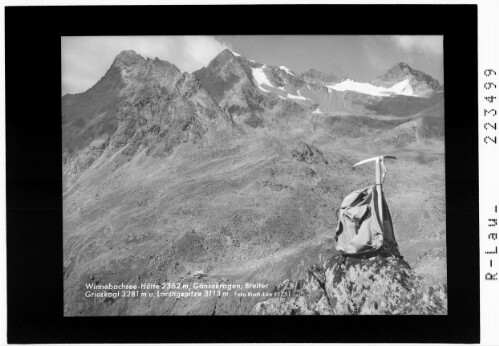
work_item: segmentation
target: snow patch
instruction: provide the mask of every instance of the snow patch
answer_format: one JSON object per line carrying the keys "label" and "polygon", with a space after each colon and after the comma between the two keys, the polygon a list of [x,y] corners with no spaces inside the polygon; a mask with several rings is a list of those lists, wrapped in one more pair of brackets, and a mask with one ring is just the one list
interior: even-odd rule
{"label": "snow patch", "polygon": [[280,95],[277,96],[280,97],[282,99],[286,100],[286,98]]}
{"label": "snow patch", "polygon": [[294,95],[288,93],[287,96],[289,98],[294,99],[305,100],[310,99],[305,97],[304,97],[300,94],[299,89],[297,92],[298,96]]}
{"label": "snow patch", "polygon": [[410,84],[410,79],[406,79],[396,84],[389,88],[387,88],[380,86],[376,86],[369,83],[358,82],[348,79],[344,81],[333,85],[327,85],[328,90],[345,91],[353,91],[374,96],[383,97],[393,95],[416,96],[412,87]]}
{"label": "snow patch", "polygon": [[388,91],[399,95],[410,96],[415,96],[414,91],[411,85],[410,86],[410,81],[411,80],[407,79],[396,84],[387,90],[390,90]]}
{"label": "snow patch", "polygon": [[[300,92],[298,89],[297,92],[298,96],[303,97],[300,93]],[[304,98],[306,98],[305,96]]]}
{"label": "snow patch", "polygon": [[318,106],[312,113],[315,114],[323,114],[323,113]]}
{"label": "snow patch", "polygon": [[270,87],[274,87],[268,79],[263,69],[267,66],[265,65],[261,66],[263,67],[257,68],[252,68],[252,72],[253,78],[255,81],[260,90],[264,91],[265,92],[269,92],[262,87],[262,85],[266,85]]}
{"label": "snow patch", "polygon": [[295,76],[295,75],[288,67],[284,66],[279,66],[279,68],[283,70],[289,74]]}
{"label": "snow patch", "polygon": [[234,51],[230,50],[233,55],[237,57],[238,57],[242,56]]}

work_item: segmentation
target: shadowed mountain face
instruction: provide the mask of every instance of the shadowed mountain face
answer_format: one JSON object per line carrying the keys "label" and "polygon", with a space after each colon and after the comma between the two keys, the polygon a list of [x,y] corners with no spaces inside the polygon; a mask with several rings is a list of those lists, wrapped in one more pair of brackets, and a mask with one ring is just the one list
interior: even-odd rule
{"label": "shadowed mountain face", "polygon": [[193,142],[200,141],[210,129],[218,131],[232,126],[231,118],[221,110],[213,99],[192,75],[182,72],[175,66],[166,61],[146,59],[132,51],[124,51],[118,55],[104,77],[94,86],[84,93],[75,95],[65,95],[62,100],[63,136],[65,171],[66,178],[75,179],[103,155],[105,161],[118,152],[117,160],[125,161],[132,157],[143,148],[148,156],[167,156],[178,144],[188,141]]}
{"label": "shadowed mountain face", "polygon": [[249,314],[262,297],[237,296],[179,299],[163,296],[134,299],[130,297],[85,297],[86,284],[157,284],[168,282],[187,284],[260,283],[275,287],[285,280],[298,280],[314,263],[323,263],[336,253],[333,240],[337,209],[344,197],[352,191],[373,183],[374,173],[371,167],[350,168],[357,161],[379,154],[396,155],[398,160],[387,165],[388,173],[383,187],[391,212],[400,251],[416,274],[431,282],[445,282],[444,116],[442,87],[429,76],[401,63],[370,84],[313,70],[300,75],[284,66],[272,66],[251,60],[226,49],[205,67],[191,74],[182,72],[170,62],[145,58],[132,51],[120,52],[104,76],[90,89],[82,93],[62,96],[64,200],[64,239],[65,315],[173,315],[196,314]]}
{"label": "shadowed mountain face", "polygon": [[237,119],[239,118],[252,127],[262,127],[264,122],[262,115],[266,113],[280,116],[291,110],[295,113],[300,113],[306,110],[301,105],[287,100],[274,93],[270,92],[262,86],[262,81],[267,87],[271,86],[269,79],[282,85],[286,83],[292,84],[295,78],[289,76],[284,83],[281,73],[274,68],[269,68],[263,64],[251,61],[238,54],[226,49],[211,61],[208,66],[193,73],[201,84],[219,104],[219,106]]}

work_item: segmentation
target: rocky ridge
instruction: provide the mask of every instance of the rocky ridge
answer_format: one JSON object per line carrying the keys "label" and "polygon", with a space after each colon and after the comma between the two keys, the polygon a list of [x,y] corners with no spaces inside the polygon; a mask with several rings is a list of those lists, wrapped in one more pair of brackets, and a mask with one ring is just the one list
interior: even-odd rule
{"label": "rocky ridge", "polygon": [[430,284],[414,272],[406,261],[400,256],[385,253],[367,258],[359,258],[336,255],[322,265],[313,265],[308,269],[306,277],[295,282],[288,280],[281,282],[273,292],[274,297],[256,304],[250,313],[254,315],[366,315],[401,314],[406,315],[447,314],[447,290],[444,283]]}
{"label": "rocky ridge", "polygon": [[312,68],[301,74],[300,77],[305,81],[309,83],[319,83],[326,84],[339,83],[349,78],[346,77],[334,75],[334,74],[322,72]]}
{"label": "rocky ridge", "polygon": [[104,77],[94,86],[83,94],[63,96],[64,167],[66,183],[73,181],[101,157],[106,161],[119,151],[119,161],[124,162],[143,149],[148,156],[166,156],[181,143],[190,142],[195,143],[208,138],[207,133],[213,138],[217,132],[229,131],[234,126],[230,115],[224,112],[200,84],[194,76],[186,72],[182,73],[174,64],[157,59],[147,59],[132,51],[123,51],[115,59]]}
{"label": "rocky ridge", "polygon": [[[284,66],[273,66],[251,60],[226,48],[205,67],[193,73],[221,107],[238,119],[254,127],[265,127],[277,118],[291,114],[298,115],[313,111],[317,114],[389,114],[399,116],[407,116],[417,113],[433,102],[434,96],[443,91],[439,83],[429,75],[413,69],[405,63],[400,63],[370,83],[360,83],[349,78],[311,69],[299,75]],[[380,87],[387,89],[386,95],[376,91],[374,95],[369,89]],[[413,102],[414,106],[407,108],[399,106],[400,103]],[[337,90],[335,86],[347,82],[345,86]],[[407,83],[405,87],[401,85],[390,91],[396,84]],[[405,99],[400,101],[398,92],[402,93]]]}

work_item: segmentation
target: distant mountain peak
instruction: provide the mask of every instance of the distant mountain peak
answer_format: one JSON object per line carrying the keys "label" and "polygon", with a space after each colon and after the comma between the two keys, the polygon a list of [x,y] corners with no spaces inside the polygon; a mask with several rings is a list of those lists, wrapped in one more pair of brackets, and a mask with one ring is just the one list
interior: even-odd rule
{"label": "distant mountain peak", "polygon": [[409,64],[408,64],[404,62],[399,62],[395,65],[398,66],[401,68],[410,68]]}
{"label": "distant mountain peak", "polygon": [[399,62],[382,75],[377,77],[373,84],[376,85],[382,84],[387,82],[390,83],[395,83],[400,82],[406,79],[412,80],[411,85],[416,83],[420,84],[420,88],[426,85],[428,89],[432,89],[435,91],[442,91],[443,88],[438,81],[428,74],[413,68],[408,64],[404,62]]}
{"label": "distant mountain peak", "polygon": [[145,58],[140,55],[133,50],[124,50],[117,55],[114,60],[112,66],[121,67],[126,67],[130,65],[132,65],[145,60]]}
{"label": "distant mountain peak", "polygon": [[232,50],[228,49],[225,49],[232,53],[232,55],[238,57],[242,55]]}
{"label": "distant mountain peak", "polygon": [[140,71],[144,72],[144,67],[149,66],[150,70],[149,71],[157,77],[161,79],[163,78],[170,79],[174,76],[181,74],[180,68],[168,61],[159,59],[157,56],[153,59],[148,57],[144,57],[132,50],[124,50],[116,56],[108,72],[110,72],[117,68],[123,73],[132,71]]}
{"label": "distant mountain peak", "polygon": [[384,75],[388,75],[407,74],[412,74],[413,71],[415,71],[410,65],[404,62],[398,62],[389,69],[386,71]]}
{"label": "distant mountain peak", "polygon": [[414,76],[419,80],[435,80],[431,76],[421,71],[417,70],[413,68],[408,64],[404,62],[399,62],[382,75],[377,78],[382,80],[389,79],[404,77],[410,75]]}
{"label": "distant mountain peak", "polygon": [[233,60],[237,61],[239,60],[235,60],[236,56],[233,51],[229,49],[225,49],[219,53],[215,58],[213,58],[207,66],[202,68],[201,70],[205,68],[210,69],[216,69],[226,65],[227,64]]}
{"label": "distant mountain peak", "polygon": [[225,49],[218,54],[218,56],[228,56],[232,57],[236,56],[233,51],[227,48]]}

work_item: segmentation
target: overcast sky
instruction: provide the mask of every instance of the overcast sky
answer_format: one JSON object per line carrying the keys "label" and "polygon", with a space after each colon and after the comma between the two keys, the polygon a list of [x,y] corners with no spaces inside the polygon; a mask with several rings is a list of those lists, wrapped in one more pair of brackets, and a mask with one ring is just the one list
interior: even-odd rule
{"label": "overcast sky", "polygon": [[300,73],[312,68],[322,71],[350,77],[363,81],[368,81],[383,73],[398,62],[402,61],[431,75],[443,83],[443,36],[263,36],[133,36],[65,37],[61,38],[62,78],[62,94],[83,92],[95,84],[105,73],[118,53],[124,50],[134,50],[145,57],[158,58],[169,61],[177,66],[183,71],[192,72],[206,65],[223,49],[228,48],[251,59],[271,65],[284,65],[296,72]]}

